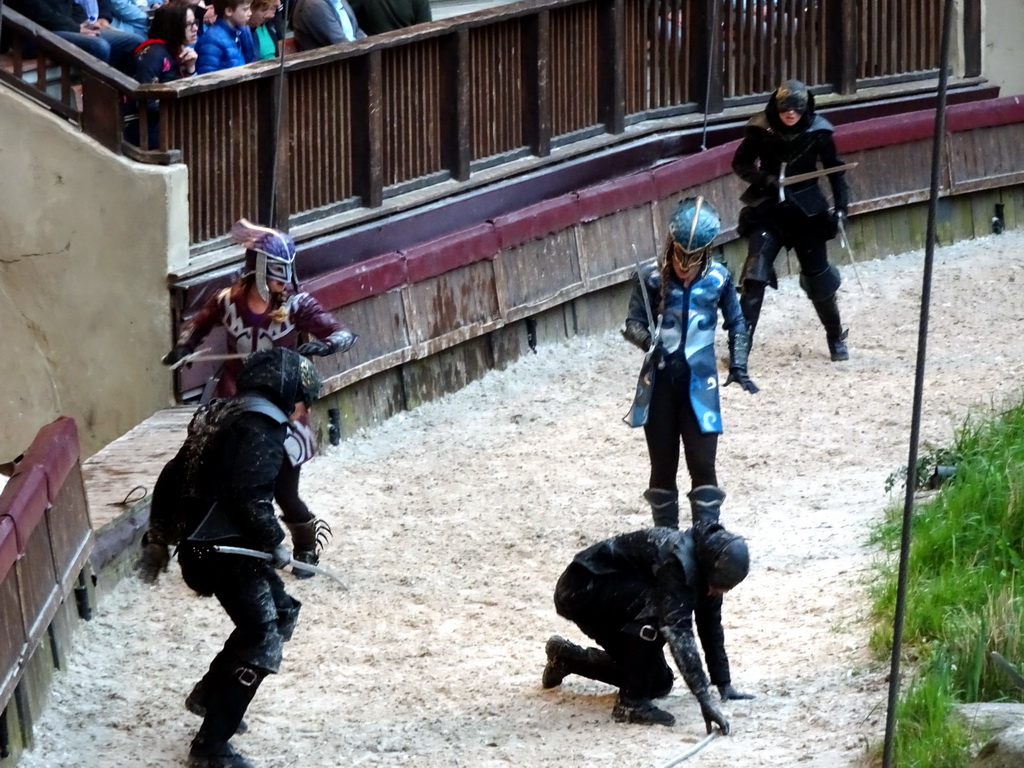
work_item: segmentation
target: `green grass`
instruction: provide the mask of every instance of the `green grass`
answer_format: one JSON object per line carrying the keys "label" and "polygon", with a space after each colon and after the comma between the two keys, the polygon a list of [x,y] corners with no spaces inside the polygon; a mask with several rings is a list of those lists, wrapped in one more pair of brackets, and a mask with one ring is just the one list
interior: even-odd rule
{"label": "green grass", "polygon": [[[988,662],[990,652],[998,651],[1013,662],[1024,662],[1024,616],[1021,585],[1024,570],[1024,402],[1004,412],[962,426],[948,454],[956,457],[956,474],[935,497],[915,509],[910,553],[903,641],[905,662],[916,671],[916,678],[907,688],[899,705],[894,756],[900,768],[965,767],[970,734],[950,721],[949,712],[954,703],[1021,698],[1005,674]],[[878,565],[878,575],[871,588],[877,625],[870,642],[879,655],[890,655],[902,516],[902,509],[895,509],[875,531],[875,539],[887,554]]]}

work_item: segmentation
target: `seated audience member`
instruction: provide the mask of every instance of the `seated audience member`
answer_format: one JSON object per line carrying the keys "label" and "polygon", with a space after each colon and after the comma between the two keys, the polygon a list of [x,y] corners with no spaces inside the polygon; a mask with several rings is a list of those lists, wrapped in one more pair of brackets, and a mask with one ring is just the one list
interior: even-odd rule
{"label": "seated audience member", "polygon": [[363,38],[367,35],[360,29],[351,5],[345,0],[297,0],[292,15],[292,25],[299,50],[308,50]]}
{"label": "seated audience member", "polygon": [[158,8],[154,14],[150,29],[150,39],[144,42],[136,51],[136,79],[141,83],[165,83],[195,74],[197,54],[193,47],[196,43],[198,24],[195,7],[182,4],[168,4]]}
{"label": "seated audience member", "polygon": [[146,6],[141,6],[134,0],[109,0],[112,14],[111,27],[139,35],[144,38],[148,37],[150,20]]}
{"label": "seated audience member", "polygon": [[134,74],[134,50],[144,41],[141,36],[111,27],[112,13],[108,0],[92,0],[89,9],[73,0],[6,0],[6,5],[61,38],[130,76]]}
{"label": "seated audience member", "polygon": [[[150,30],[151,37],[136,49],[136,79],[141,83],[167,83],[195,74],[197,55],[193,47],[196,41],[198,25],[195,6],[171,3],[159,7],[154,14]],[[149,149],[156,149],[159,145],[158,119],[159,115],[158,101],[147,101]],[[130,143],[138,144],[140,128],[137,111],[128,107],[126,111],[126,137]]]}
{"label": "seated audience member", "polygon": [[432,15],[429,0],[361,0],[355,4],[357,20],[360,26],[367,35],[375,35],[431,21]]}
{"label": "seated audience member", "polygon": [[254,38],[257,60],[266,60],[276,58],[277,54],[278,34],[278,26],[274,20],[278,9],[278,0],[252,0],[252,14],[248,23]]}
{"label": "seated audience member", "polygon": [[247,64],[256,60],[255,44],[248,23],[251,13],[251,0],[214,0],[214,7],[217,14],[217,19],[200,38],[196,46],[198,57],[196,69],[198,75]]}

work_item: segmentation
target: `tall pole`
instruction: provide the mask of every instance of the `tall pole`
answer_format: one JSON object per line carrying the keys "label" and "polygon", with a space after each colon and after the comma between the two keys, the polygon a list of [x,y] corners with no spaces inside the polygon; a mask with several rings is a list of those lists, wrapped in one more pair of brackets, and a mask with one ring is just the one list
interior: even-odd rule
{"label": "tall pole", "polygon": [[915,379],[905,498],[904,503],[897,594],[895,609],[887,715],[882,768],[892,768],[893,742],[899,686],[900,663],[905,607],[914,496],[916,491],[916,470],[919,440],[931,287],[934,256],[935,236],[945,125],[945,114],[951,32],[954,0],[944,0],[941,40],[939,83],[932,151],[931,177],[927,225]]}

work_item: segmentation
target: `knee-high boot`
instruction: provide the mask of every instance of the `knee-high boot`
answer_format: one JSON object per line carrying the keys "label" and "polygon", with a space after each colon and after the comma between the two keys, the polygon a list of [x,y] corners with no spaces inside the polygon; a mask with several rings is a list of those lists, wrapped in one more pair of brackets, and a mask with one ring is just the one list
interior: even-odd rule
{"label": "knee-high boot", "polygon": [[655,488],[649,488],[643,494],[644,498],[651,505],[653,522],[655,526],[662,527],[679,528],[679,514],[678,491]]}
{"label": "knee-high boot", "polygon": [[228,739],[234,734],[267,671],[241,664],[229,672],[218,674],[215,684],[211,685],[206,697],[207,709],[203,723],[197,735],[192,742],[189,755],[189,768],[252,768],[252,764],[233,749]]}
{"label": "knee-high boot", "polygon": [[542,684],[544,688],[558,687],[567,675],[575,674],[620,688],[624,679],[619,666],[606,651],[596,648],[584,648],[558,636],[552,636],[544,646],[548,661],[542,676]]}
{"label": "knee-high boot", "polygon": [[829,298],[816,300],[812,302],[820,321],[825,329],[831,361],[844,361],[850,359],[846,342],[848,332],[843,327],[836,297],[834,295]]}
{"label": "knee-high boot", "polygon": [[703,485],[695,488],[688,494],[691,510],[693,528],[695,536],[700,536],[711,526],[719,522],[721,507],[726,497],[726,493],[716,486],[710,485]]}
{"label": "knee-high boot", "polygon": [[765,283],[747,280],[744,284],[740,298],[740,304],[747,328],[752,348],[753,343],[754,331],[758,322],[763,303],[765,288]]}

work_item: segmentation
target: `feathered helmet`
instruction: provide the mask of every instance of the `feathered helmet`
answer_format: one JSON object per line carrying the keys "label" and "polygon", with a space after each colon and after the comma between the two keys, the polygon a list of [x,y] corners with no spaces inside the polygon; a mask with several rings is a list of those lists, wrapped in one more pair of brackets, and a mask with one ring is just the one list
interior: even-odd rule
{"label": "feathered helmet", "polygon": [[701,196],[681,201],[669,221],[669,229],[674,245],[679,247],[673,249],[675,257],[684,269],[698,263],[704,258],[706,249],[711,245],[721,228],[720,218],[715,208]]}
{"label": "feathered helmet", "polygon": [[268,278],[287,283],[293,282],[293,265],[296,253],[295,243],[290,235],[279,230],[254,224],[243,218],[236,222],[232,228],[231,235],[235,242],[246,247],[246,271],[255,273],[255,284],[260,296],[265,300],[269,299]]}

